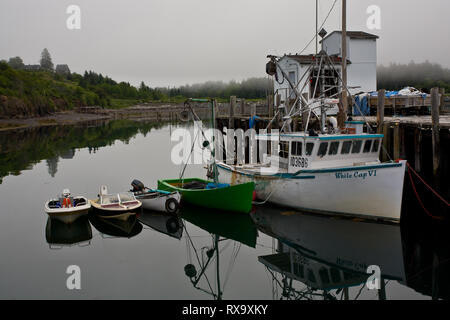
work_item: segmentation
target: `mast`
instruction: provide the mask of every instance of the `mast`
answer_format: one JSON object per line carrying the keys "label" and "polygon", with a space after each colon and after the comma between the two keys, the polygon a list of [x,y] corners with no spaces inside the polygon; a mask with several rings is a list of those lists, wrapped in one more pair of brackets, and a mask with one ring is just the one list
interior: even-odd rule
{"label": "mast", "polygon": [[317,56],[318,52],[318,0],[316,0],[316,29],[315,36],[316,40],[315,49],[315,53]]}
{"label": "mast", "polygon": [[342,68],[341,66],[342,72],[342,108],[341,112],[344,113],[339,117],[341,120],[340,126],[343,127],[347,112],[348,112],[347,91],[347,29],[347,7],[346,0],[342,0],[342,39],[341,43],[342,57]]}

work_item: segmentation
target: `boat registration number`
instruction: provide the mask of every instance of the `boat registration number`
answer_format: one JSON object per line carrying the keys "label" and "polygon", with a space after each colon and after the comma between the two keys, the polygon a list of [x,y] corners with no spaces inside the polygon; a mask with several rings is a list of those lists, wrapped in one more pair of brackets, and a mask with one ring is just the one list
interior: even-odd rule
{"label": "boat registration number", "polygon": [[309,164],[308,161],[308,159],[303,157],[291,157],[291,166],[301,168],[307,168]]}

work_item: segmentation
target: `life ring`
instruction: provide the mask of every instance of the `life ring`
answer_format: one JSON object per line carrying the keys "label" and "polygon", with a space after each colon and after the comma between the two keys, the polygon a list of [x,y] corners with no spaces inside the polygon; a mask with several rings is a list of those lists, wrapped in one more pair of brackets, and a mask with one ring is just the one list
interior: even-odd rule
{"label": "life ring", "polygon": [[168,198],[165,203],[165,207],[167,212],[172,214],[177,213],[178,209],[179,209],[179,205],[178,201],[174,198]]}

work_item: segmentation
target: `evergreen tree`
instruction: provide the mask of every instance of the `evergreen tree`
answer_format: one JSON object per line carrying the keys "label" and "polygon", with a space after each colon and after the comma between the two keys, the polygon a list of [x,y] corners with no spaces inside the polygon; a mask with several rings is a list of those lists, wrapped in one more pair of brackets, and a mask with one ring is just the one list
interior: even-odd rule
{"label": "evergreen tree", "polygon": [[40,64],[42,69],[48,71],[53,71],[54,66],[52,61],[51,56],[47,48],[46,48],[42,51],[41,56]]}
{"label": "evergreen tree", "polygon": [[25,65],[24,64],[22,59],[18,56],[16,57],[10,58],[8,63],[12,68],[17,69],[23,69]]}

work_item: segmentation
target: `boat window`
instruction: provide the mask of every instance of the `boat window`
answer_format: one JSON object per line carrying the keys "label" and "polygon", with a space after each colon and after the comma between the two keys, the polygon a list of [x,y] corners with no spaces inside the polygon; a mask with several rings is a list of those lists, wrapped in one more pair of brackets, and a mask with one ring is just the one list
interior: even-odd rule
{"label": "boat window", "polygon": [[372,148],[372,152],[378,152],[379,148],[380,140],[374,140],[373,146]]}
{"label": "boat window", "polygon": [[341,152],[341,154],[348,154],[350,153],[351,145],[352,147],[352,142],[350,141],[345,141],[343,144]]}
{"label": "boat window", "polygon": [[307,143],[306,146],[306,154],[307,156],[311,156],[313,151],[314,145],[314,143]]}
{"label": "boat window", "polygon": [[327,268],[326,270],[324,267],[319,270],[319,275],[323,284],[330,284],[330,279]]}
{"label": "boat window", "polygon": [[339,145],[341,143],[337,142],[332,142],[330,145],[329,151],[329,155],[336,155],[338,153]]}
{"label": "boat window", "polygon": [[362,141],[360,140],[355,140],[354,142],[353,140],[352,147],[352,154],[355,154],[360,153],[362,145]]}
{"label": "boat window", "polygon": [[285,141],[281,141],[279,144],[280,151],[279,152],[279,156],[287,159],[289,156],[289,142]]}
{"label": "boat window", "polygon": [[363,152],[365,153],[369,153],[371,150],[372,144],[372,140],[366,140],[364,144]]}
{"label": "boat window", "polygon": [[321,143],[319,148],[318,153],[317,155],[321,157],[325,156],[327,153],[328,146],[328,142],[325,142]]}
{"label": "boat window", "polygon": [[114,195],[105,195],[101,197],[101,203],[104,204],[112,204],[119,203],[119,199]]}
{"label": "boat window", "polygon": [[341,282],[341,278],[339,270],[335,268],[331,268],[330,270],[331,278],[333,283],[337,283]]}
{"label": "boat window", "polygon": [[301,156],[302,154],[302,142],[292,142],[292,149],[291,151],[292,155],[297,156]]}
{"label": "boat window", "polygon": [[308,280],[313,283],[316,283],[316,278],[312,270],[311,269],[307,269],[308,276]]}

